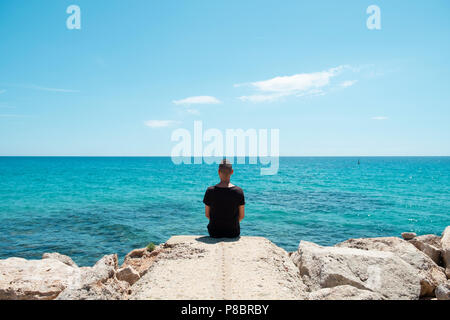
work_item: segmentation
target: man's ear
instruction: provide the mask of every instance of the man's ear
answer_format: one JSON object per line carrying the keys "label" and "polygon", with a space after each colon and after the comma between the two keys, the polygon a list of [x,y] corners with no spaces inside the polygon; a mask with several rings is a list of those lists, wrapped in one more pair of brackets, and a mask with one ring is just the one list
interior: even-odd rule
{"label": "man's ear", "polygon": [[230,174],[231,176],[234,172],[234,170],[232,169]]}

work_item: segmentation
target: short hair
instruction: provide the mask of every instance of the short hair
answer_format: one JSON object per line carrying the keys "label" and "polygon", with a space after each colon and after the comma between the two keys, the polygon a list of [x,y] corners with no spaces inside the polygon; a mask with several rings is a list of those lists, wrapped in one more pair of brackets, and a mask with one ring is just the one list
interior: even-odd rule
{"label": "short hair", "polygon": [[219,170],[222,171],[231,171],[232,169],[232,165],[230,161],[226,159],[223,159],[219,165]]}

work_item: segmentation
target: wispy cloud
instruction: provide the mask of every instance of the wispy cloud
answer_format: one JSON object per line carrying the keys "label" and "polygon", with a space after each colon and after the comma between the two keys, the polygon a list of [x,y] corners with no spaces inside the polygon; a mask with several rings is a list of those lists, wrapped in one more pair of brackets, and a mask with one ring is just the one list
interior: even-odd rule
{"label": "wispy cloud", "polygon": [[74,93],[81,92],[78,90],[69,89],[57,88],[45,87],[41,86],[33,85],[28,85],[23,87],[42,91],[57,92],[70,93]]}
{"label": "wispy cloud", "polygon": [[340,85],[341,87],[346,88],[352,86],[357,83],[357,80],[346,80],[348,81],[343,81]]}
{"label": "wispy cloud", "polygon": [[199,110],[195,109],[186,109],[186,112],[193,115],[198,115],[200,114]]}
{"label": "wispy cloud", "polygon": [[181,122],[178,121],[170,120],[147,120],[149,121],[145,121],[145,125],[151,128],[158,128],[169,127],[177,124]]}
{"label": "wispy cloud", "polygon": [[[52,92],[73,93],[77,93],[81,91],[79,90],[63,88],[59,88],[42,86],[34,84],[3,84],[3,85],[16,88],[22,88],[35,90]],[[4,93],[7,91],[4,89],[0,89],[0,94]]]}
{"label": "wispy cloud", "polygon": [[370,118],[373,120],[378,120],[378,121],[390,119],[388,117],[384,116],[377,116]]}
{"label": "wispy cloud", "polygon": [[247,95],[239,97],[240,100],[254,102],[271,102],[287,96],[296,96],[315,95],[319,93],[324,94],[321,90],[329,85],[331,79],[341,73],[347,66],[342,65],[334,68],[319,72],[297,74],[290,76],[278,76],[271,79],[243,84],[236,84],[234,87],[249,86],[259,92],[258,94]]}
{"label": "wispy cloud", "polygon": [[193,96],[191,97],[186,98],[179,100],[174,100],[173,103],[177,105],[184,105],[203,104],[217,104],[221,103],[221,101],[215,97],[211,96]]}
{"label": "wispy cloud", "polygon": [[0,114],[0,118],[16,118],[29,117],[28,115],[14,114]]}
{"label": "wispy cloud", "polygon": [[281,98],[285,96],[284,94],[272,94],[268,95],[258,94],[260,95],[254,94],[256,95],[242,96],[238,98],[242,101],[246,101],[256,103],[268,102],[272,102]]}
{"label": "wispy cloud", "polygon": [[13,109],[17,107],[9,105],[7,102],[0,102],[0,110],[1,108],[8,109]]}

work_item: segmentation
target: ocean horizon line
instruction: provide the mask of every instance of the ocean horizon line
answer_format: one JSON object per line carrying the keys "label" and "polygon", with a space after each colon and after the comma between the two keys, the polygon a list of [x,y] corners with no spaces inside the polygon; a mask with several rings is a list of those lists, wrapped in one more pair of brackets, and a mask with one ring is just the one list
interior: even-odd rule
{"label": "ocean horizon line", "polygon": [[[172,156],[168,155],[0,155],[0,158],[172,158]],[[450,155],[280,155],[279,158],[384,158],[441,158],[446,158],[450,157]],[[177,158],[189,158],[193,159],[198,158],[222,158],[220,157],[174,157]],[[249,156],[245,156],[245,159],[250,158]]]}

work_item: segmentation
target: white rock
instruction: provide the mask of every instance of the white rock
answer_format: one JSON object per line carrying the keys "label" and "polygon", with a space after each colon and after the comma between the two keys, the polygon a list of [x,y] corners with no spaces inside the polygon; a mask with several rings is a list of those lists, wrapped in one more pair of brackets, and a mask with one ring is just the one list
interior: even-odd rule
{"label": "white rock", "polygon": [[433,296],[435,288],[441,283],[446,281],[446,277],[443,268],[439,267],[432,259],[414,246],[410,241],[406,241],[396,237],[382,237],[378,238],[373,238],[351,239],[338,244],[335,246],[340,247],[355,248],[365,250],[375,250],[387,252],[391,252],[416,269],[416,273],[420,276],[421,292],[421,296]]}
{"label": "white rock", "polygon": [[67,287],[55,300],[118,300],[125,299],[128,293],[129,287],[128,283],[123,281],[119,281],[114,277],[109,279],[104,282],[90,283],[85,284],[80,287]]}
{"label": "white rock", "polygon": [[441,238],[435,235],[430,234],[428,235],[424,235],[416,237],[408,242],[412,244],[418,249],[431,258],[435,263],[439,265],[441,261],[441,242],[440,244]]}
{"label": "white rock", "polygon": [[8,299],[21,300],[46,300],[53,299],[62,291],[79,277],[80,273],[79,269],[68,265],[58,260],[51,258],[40,260],[28,260],[14,257],[4,260],[0,260],[0,300]]}
{"label": "white rock", "polygon": [[415,268],[414,268],[392,253],[388,252],[340,247],[323,247],[310,242],[301,241],[298,250],[291,257],[294,262],[298,267],[304,282],[312,291],[344,285],[349,285],[363,290],[367,290],[379,293],[385,299],[418,299],[420,294],[420,278]]}
{"label": "white rock", "polygon": [[42,259],[49,259],[49,258],[53,259],[58,260],[72,267],[78,267],[76,263],[68,256],[55,252],[51,253],[44,253],[42,257]]}
{"label": "white rock", "polygon": [[447,277],[449,277],[450,279],[450,226],[447,226],[442,235],[441,242],[442,252],[442,256],[444,264],[446,268]]}
{"label": "white rock", "polygon": [[118,259],[117,254],[112,254],[110,255],[106,255],[99,260],[92,268],[90,271],[95,277],[97,281],[103,281],[112,277],[115,273],[118,268]]}
{"label": "white rock", "polygon": [[342,285],[340,286],[336,286],[334,287],[321,289],[313,292],[308,295],[308,300],[382,300],[383,298],[380,294],[368,290],[364,290],[348,285]]}
{"label": "white rock", "polygon": [[118,280],[115,275],[118,267],[118,259],[116,254],[106,255],[101,259],[92,267],[84,267],[80,268],[80,275],[63,291],[58,295],[57,300],[112,300],[123,299],[127,292],[129,285],[127,282]]}
{"label": "white rock", "polygon": [[437,287],[435,292],[436,294],[436,298],[439,300],[450,300],[450,280],[445,283],[442,284]]}

